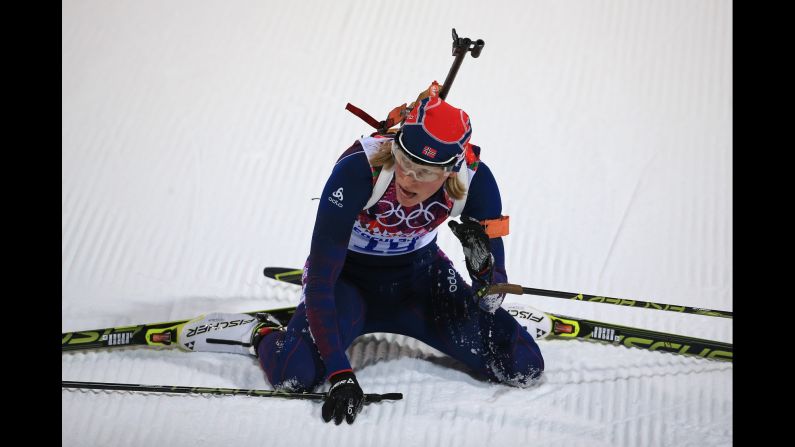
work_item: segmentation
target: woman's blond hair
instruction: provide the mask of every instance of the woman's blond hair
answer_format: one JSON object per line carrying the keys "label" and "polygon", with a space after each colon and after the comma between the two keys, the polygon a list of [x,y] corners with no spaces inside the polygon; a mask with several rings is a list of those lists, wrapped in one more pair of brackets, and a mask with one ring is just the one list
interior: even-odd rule
{"label": "woman's blond hair", "polygon": [[[376,167],[382,166],[390,169],[394,164],[394,159],[392,153],[392,146],[395,141],[384,141],[379,147],[377,151],[369,160],[371,166]],[[447,193],[452,199],[459,200],[464,198],[466,194],[466,186],[459,179],[457,175],[451,175],[445,180],[444,187]],[[466,166],[462,166],[462,169],[466,169]]]}

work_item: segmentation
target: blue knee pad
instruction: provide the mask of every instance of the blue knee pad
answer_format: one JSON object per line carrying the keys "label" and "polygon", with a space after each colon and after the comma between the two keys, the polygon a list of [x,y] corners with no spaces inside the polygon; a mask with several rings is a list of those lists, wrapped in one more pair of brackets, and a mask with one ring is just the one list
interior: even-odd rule
{"label": "blue knee pad", "polygon": [[323,364],[318,352],[308,333],[304,334],[300,331],[288,329],[283,332],[274,332],[263,338],[258,347],[259,361],[271,384],[274,388],[297,392],[311,391],[323,381],[325,372]]}

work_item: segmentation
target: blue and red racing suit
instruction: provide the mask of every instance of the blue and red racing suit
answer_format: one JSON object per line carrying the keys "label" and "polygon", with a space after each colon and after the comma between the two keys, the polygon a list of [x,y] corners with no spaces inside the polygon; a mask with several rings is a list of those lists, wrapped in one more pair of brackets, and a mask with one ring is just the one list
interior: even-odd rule
{"label": "blue and red racing suit", "polygon": [[[414,338],[462,362],[475,372],[495,381],[517,386],[528,385],[541,375],[545,364],[535,340],[502,307],[492,315],[480,309],[473,299],[474,289],[465,282],[436,243],[438,227],[449,217],[453,202],[442,187],[424,202],[406,209],[397,202],[394,177],[378,202],[363,211],[373,192],[374,177],[379,170],[371,168],[368,158],[388,137],[375,136],[359,139],[339,157],[321,195],[309,255],[304,268],[302,300],[284,332],[273,332],[264,338],[258,348],[259,359],[273,387],[301,391],[312,390],[334,374],[353,370],[345,351],[359,335],[377,332],[397,333]],[[492,173],[483,162],[477,161],[460,169],[469,169],[468,195],[462,214],[480,220],[498,218],[502,210],[500,194]],[[495,263],[494,282],[507,282],[503,241],[500,237],[489,239]]]}

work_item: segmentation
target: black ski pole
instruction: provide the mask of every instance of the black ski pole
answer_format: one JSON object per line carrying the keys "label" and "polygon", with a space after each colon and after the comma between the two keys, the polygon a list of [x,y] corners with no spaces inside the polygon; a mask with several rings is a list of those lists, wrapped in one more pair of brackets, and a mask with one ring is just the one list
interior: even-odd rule
{"label": "black ski pole", "polygon": [[[703,315],[733,319],[733,312],[727,311],[674,305],[627,299],[584,294],[525,287],[514,284],[501,283],[492,285],[482,291],[481,295],[500,293],[507,293],[520,295],[527,294],[591,302],[603,303],[633,307]],[[278,267],[267,267],[263,270],[265,276],[281,281],[301,285],[301,277],[304,270]]]}
{"label": "black ski pole", "polygon": [[454,27],[453,27],[452,32],[453,41],[452,46],[452,53],[455,58],[441,89],[439,96],[441,99],[445,100],[460,67],[467,53],[470,52],[473,58],[478,58],[485,44],[481,38],[473,42],[470,38],[459,38]]}
{"label": "black ski pole", "polygon": [[717,317],[733,319],[733,312],[727,311],[659,303],[637,300],[610,297],[558,291],[524,287],[520,285],[503,283],[504,284],[493,284],[480,294],[485,295],[499,293],[507,293],[520,295],[527,294],[581,301],[611,304],[630,307],[650,309]]}
{"label": "black ski pole", "polygon": [[[116,391],[145,392],[214,395],[236,395],[260,397],[275,397],[291,399],[320,400],[325,400],[326,394],[322,393],[299,393],[274,390],[243,389],[227,388],[199,387],[160,385],[153,385],[114,383],[70,381],[62,381],[62,388],[89,389],[93,390]],[[384,394],[365,394],[364,403],[372,403],[387,400],[401,400],[403,397],[402,393],[388,393]]]}

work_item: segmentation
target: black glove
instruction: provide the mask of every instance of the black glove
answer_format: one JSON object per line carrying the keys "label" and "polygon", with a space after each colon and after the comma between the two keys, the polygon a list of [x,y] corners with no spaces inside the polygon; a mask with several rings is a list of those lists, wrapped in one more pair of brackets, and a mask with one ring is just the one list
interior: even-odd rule
{"label": "black glove", "polygon": [[462,245],[467,269],[472,278],[486,285],[490,284],[493,277],[493,258],[490,245],[489,238],[483,227],[476,219],[461,215],[462,224],[452,220],[448,224],[454,234],[460,241]]}
{"label": "black glove", "polygon": [[334,375],[329,378],[331,386],[326,396],[322,409],[322,417],[325,422],[329,422],[334,418],[335,424],[339,425],[344,418],[348,424],[352,424],[356,416],[362,409],[364,398],[363,392],[356,379],[355,375],[351,372],[343,372]]}
{"label": "black glove", "polygon": [[493,280],[493,274],[494,260],[489,239],[482,224],[474,218],[461,215],[462,224],[451,220],[448,224],[456,237],[460,240],[465,256],[466,267],[473,280],[473,287],[477,290],[474,298],[479,307],[488,313],[494,313],[500,306],[504,298],[505,294],[493,295],[486,295],[486,290]]}

